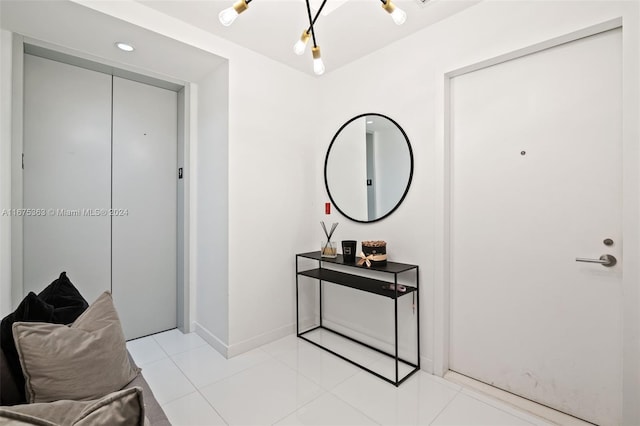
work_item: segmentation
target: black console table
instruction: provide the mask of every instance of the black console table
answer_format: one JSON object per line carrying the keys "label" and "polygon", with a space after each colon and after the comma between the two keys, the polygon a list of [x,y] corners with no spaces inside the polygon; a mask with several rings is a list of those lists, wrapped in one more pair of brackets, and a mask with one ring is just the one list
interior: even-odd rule
{"label": "black console table", "polygon": [[[368,267],[344,262],[342,255],[332,258],[321,257],[320,251],[296,254],[296,326],[297,336],[363,369],[388,382],[398,386],[420,369],[420,333],[419,310],[419,281],[418,266],[388,261],[385,265]],[[388,353],[323,325],[323,299],[322,294],[323,282],[327,282],[382,296],[391,299],[394,303],[394,317],[395,353]],[[305,334],[320,329],[325,330],[395,359],[395,379],[390,379],[306,337]],[[416,340],[417,351],[415,363],[399,358],[398,351],[398,299],[412,293],[415,298]],[[299,296],[300,276],[310,277],[319,281],[319,325],[301,332],[299,320]],[[398,291],[398,274],[415,272],[415,286],[402,284],[406,291]],[[318,268],[299,270],[299,258],[318,260]],[[363,270],[380,272],[382,276],[393,276],[393,280],[376,279],[361,275]],[[399,378],[399,361],[411,367],[411,371]],[[331,267],[336,265],[346,267],[349,272],[343,272]]]}

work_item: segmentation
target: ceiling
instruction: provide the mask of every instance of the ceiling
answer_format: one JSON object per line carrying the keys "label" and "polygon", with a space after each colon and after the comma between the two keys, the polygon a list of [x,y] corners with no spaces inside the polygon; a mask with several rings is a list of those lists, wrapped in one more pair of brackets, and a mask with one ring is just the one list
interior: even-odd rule
{"label": "ceiling", "polygon": [[[205,51],[101,13],[76,3],[64,0],[0,0],[0,27],[32,39],[27,41],[41,46],[102,63],[121,69],[175,82],[195,82],[224,62],[224,59]],[[137,49],[131,54],[119,50],[113,44],[117,41],[127,41],[133,43]]]}
{"label": "ceiling", "polygon": [[[251,2],[248,9],[240,15],[230,27],[224,27],[218,20],[218,13],[233,4],[235,0],[136,0],[146,6],[171,16],[301,71],[312,74],[312,59],[309,47],[302,57],[293,54],[293,45],[309,25],[305,0],[256,0]],[[423,4],[418,0],[394,0],[395,4],[407,13],[407,19],[403,26],[396,25],[388,14],[382,9],[380,0],[327,0],[326,8],[339,7],[328,15],[319,17],[314,27],[327,72],[333,70],[478,3],[481,0],[431,0]]]}
{"label": "ceiling", "polygon": [[[224,60],[212,54],[107,15],[68,0],[0,0],[0,15],[2,28],[33,38],[69,48],[72,55],[74,50],[117,64],[124,64],[132,70],[153,70],[159,77],[166,76],[183,81],[197,81]],[[140,4],[199,28],[303,72],[313,75],[311,54],[309,47],[303,56],[293,54],[293,45],[308,26],[305,0],[256,0],[251,2],[248,9],[228,28],[218,22],[218,13],[233,4],[234,0],[137,0]],[[394,0],[407,14],[407,22],[399,27],[382,8],[380,0],[327,0],[327,8],[338,7],[328,15],[319,17],[315,25],[316,35],[328,73],[333,70],[476,4],[481,0],[431,0],[423,5],[417,0]],[[133,54],[127,54],[114,48],[115,41],[131,41],[137,48]]]}

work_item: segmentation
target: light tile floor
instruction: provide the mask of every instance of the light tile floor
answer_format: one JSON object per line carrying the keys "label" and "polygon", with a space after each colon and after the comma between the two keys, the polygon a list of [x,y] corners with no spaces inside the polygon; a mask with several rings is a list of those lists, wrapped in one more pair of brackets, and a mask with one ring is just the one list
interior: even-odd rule
{"label": "light tile floor", "polygon": [[[169,331],[128,342],[127,346],[165,412],[173,425],[435,425],[551,425],[547,421],[494,399],[422,371],[415,374],[398,388],[292,335],[227,360],[195,334],[183,334],[177,330]],[[374,369],[384,363],[384,355],[365,351],[352,355],[361,357],[360,361]],[[354,351],[346,343],[345,352]],[[389,369],[383,365],[380,370]]]}

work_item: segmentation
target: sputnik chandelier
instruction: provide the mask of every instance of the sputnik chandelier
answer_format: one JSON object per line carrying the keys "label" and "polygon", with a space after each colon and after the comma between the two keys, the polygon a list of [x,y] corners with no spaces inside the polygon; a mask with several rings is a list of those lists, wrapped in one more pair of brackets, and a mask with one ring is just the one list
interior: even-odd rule
{"label": "sputnik chandelier", "polygon": [[[326,4],[327,0],[323,0],[319,9],[312,19],[312,15],[309,0],[305,0],[309,23],[309,27],[303,31],[299,39],[295,44],[293,49],[296,55],[301,55],[305,52],[307,44],[311,37],[313,41],[313,46],[311,50],[313,58],[313,66],[315,74],[320,75],[324,73],[325,67],[321,57],[320,48],[317,44],[314,25],[318,17]],[[219,15],[219,19],[222,25],[229,26],[235,21],[239,14],[247,10],[249,3],[253,0],[238,0],[233,6],[223,10]],[[382,3],[382,8],[391,15],[391,17],[397,25],[402,25],[406,20],[406,13],[395,5],[391,0],[380,0]]]}

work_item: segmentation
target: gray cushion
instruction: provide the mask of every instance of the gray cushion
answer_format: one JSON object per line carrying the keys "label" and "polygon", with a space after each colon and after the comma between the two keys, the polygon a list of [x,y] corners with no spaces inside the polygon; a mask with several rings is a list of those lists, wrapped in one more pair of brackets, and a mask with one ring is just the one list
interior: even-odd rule
{"label": "gray cushion", "polygon": [[0,324],[0,344],[10,371],[19,393],[19,399],[11,403],[26,403],[25,384],[24,377],[16,347],[13,339],[12,324],[16,322],[46,322],[60,324],[71,324],[89,305],[66,275],[66,272],[62,272],[59,277],[37,295],[31,292],[24,298],[15,311],[3,318]]}
{"label": "gray cushion", "polygon": [[138,387],[114,392],[102,398],[91,401],[79,401],[63,400],[47,403],[24,404],[0,409],[0,425],[40,425],[44,426],[59,425],[90,426],[143,426],[145,422],[145,416],[142,389]]}
{"label": "gray cushion", "polygon": [[25,378],[27,398],[30,402],[49,402],[62,399],[77,400],[86,400],[95,399],[120,389],[135,378],[139,370],[131,365],[126,348],[124,335],[110,292],[105,292],[79,317],[69,326],[48,323],[18,322],[13,324],[13,334]]}

